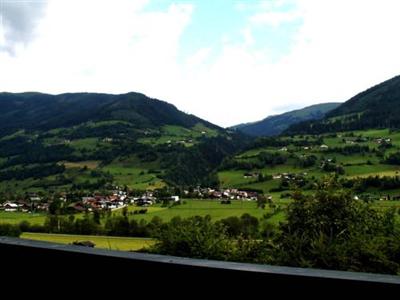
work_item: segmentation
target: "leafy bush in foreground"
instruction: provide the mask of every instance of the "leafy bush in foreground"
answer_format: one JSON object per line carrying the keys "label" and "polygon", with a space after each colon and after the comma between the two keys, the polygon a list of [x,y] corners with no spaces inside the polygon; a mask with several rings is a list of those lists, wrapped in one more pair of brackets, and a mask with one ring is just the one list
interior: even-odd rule
{"label": "leafy bush in foreground", "polygon": [[21,231],[19,228],[19,226],[10,224],[0,224],[0,236],[7,236],[14,237],[18,237],[21,235]]}
{"label": "leafy bush in foreground", "polygon": [[393,211],[382,212],[372,209],[370,205],[354,198],[351,194],[346,192],[321,190],[312,196],[305,196],[297,194],[293,203],[289,205],[286,223],[280,226],[280,233],[275,242],[276,248],[274,255],[275,263],[292,266],[320,268],[395,274],[400,272],[400,236],[395,226],[395,215]]}

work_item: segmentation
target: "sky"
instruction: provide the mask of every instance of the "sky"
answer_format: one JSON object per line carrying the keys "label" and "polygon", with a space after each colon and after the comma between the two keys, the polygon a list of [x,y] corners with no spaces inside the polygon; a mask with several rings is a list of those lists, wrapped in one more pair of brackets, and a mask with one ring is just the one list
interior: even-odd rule
{"label": "sky", "polygon": [[182,111],[196,115],[223,127],[259,120],[271,115],[323,102],[343,102],[360,92],[378,83],[400,74],[399,0],[266,0],[262,1],[244,0],[62,0],[0,0],[0,91],[15,92],[35,91],[54,94],[69,92],[100,92],[117,94],[133,91],[174,104]]}

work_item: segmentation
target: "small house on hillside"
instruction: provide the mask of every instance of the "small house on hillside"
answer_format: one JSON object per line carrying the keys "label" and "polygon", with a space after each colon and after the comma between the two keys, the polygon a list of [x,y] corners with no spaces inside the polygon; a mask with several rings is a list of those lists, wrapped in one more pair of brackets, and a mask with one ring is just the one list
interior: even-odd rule
{"label": "small house on hillside", "polygon": [[4,211],[9,212],[14,212],[18,211],[19,206],[16,203],[8,202],[3,205]]}
{"label": "small house on hillside", "polygon": [[247,172],[245,173],[244,174],[244,178],[257,178],[259,175],[259,173],[251,173]]}
{"label": "small house on hillside", "polygon": [[142,197],[136,200],[135,202],[137,206],[146,206],[151,205],[155,203],[155,199],[154,197],[146,196],[142,196]]}
{"label": "small house on hillside", "polygon": [[178,196],[171,196],[171,200],[173,200],[175,202],[179,202],[180,201],[180,197]]}

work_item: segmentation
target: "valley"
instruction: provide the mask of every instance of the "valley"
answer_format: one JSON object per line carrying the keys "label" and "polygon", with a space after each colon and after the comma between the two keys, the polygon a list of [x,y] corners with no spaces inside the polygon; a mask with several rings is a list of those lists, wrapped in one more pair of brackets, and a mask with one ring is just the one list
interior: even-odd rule
{"label": "valley", "polygon": [[[299,189],[306,194],[313,194],[327,178],[334,177],[344,189],[354,193],[355,197],[375,201],[400,199],[400,166],[398,157],[400,152],[400,131],[394,128],[370,129],[314,133],[290,133],[299,126],[308,126],[308,121],[289,127],[286,134],[277,136],[252,138],[234,129],[223,129],[198,118],[181,112],[171,105],[136,93],[120,95],[92,94],[65,94],[54,96],[35,93],[11,94],[3,92],[0,96],[0,103],[7,112],[0,120],[4,126],[0,139],[0,199],[3,204],[16,202],[31,205],[31,198],[39,198],[44,210],[36,212],[42,217],[34,218],[27,215],[26,220],[37,224],[44,221],[50,203],[62,198],[65,206],[72,206],[80,203],[84,197],[99,195],[105,197],[118,188],[132,197],[153,193],[161,199],[167,195],[176,195],[191,203],[190,197],[194,197],[212,206],[207,210],[187,210],[187,205],[177,210],[158,211],[157,215],[167,221],[178,215],[187,216],[211,214],[216,221],[224,216],[238,216],[247,212],[259,218],[264,212],[236,208],[227,213],[217,214],[220,199],[231,197],[222,195],[224,190],[240,190],[254,193],[260,197],[265,197],[276,203],[280,201],[291,201],[291,194]],[[318,105],[292,112],[287,115],[323,118],[323,113],[341,111],[338,103],[330,103],[324,106]],[[221,193],[217,196],[192,192],[200,187]],[[21,211],[15,219],[3,216],[3,221],[14,223],[25,218]],[[152,216],[150,212],[141,217],[149,222]],[[59,119],[50,117],[50,112],[59,114]],[[20,114],[21,118],[13,119],[9,116]],[[59,110],[68,103],[68,110]],[[377,87],[371,91],[377,94]],[[369,97],[367,92],[361,97]]]}
{"label": "valley", "polygon": [[[136,251],[248,262],[258,261],[264,263],[306,265],[296,253],[297,244],[302,244],[313,266],[331,268],[314,257],[324,254],[308,247],[322,243],[322,247],[344,247],[334,256],[336,268],[347,269],[350,264],[358,270],[367,270],[349,262],[340,267],[341,255],[347,258],[352,247],[367,251],[384,265],[386,260],[393,261],[391,248],[378,249],[380,241],[397,244],[397,233],[400,227],[400,128],[396,126],[397,115],[388,111],[384,99],[391,103],[400,88],[397,77],[356,96],[343,104],[330,103],[326,106],[319,105],[274,117],[276,127],[271,134],[253,136],[245,134],[242,126],[224,129],[199,118],[182,112],[170,104],[135,93],[116,95],[82,93],[78,94],[47,95],[35,93],[10,94],[0,92],[0,107],[5,111],[0,117],[0,209],[0,234],[67,244],[85,242],[100,248],[130,251]],[[386,114],[391,123],[381,123],[378,118],[364,119],[376,108],[375,97],[380,104],[379,112]],[[348,232],[344,240],[337,234],[333,243],[324,244],[325,240],[337,226]],[[305,229],[310,240],[292,242],[303,235]],[[393,273],[395,269],[384,267],[382,272]],[[286,249],[284,257],[278,248]],[[362,260],[365,253],[355,259]]]}
{"label": "valley", "polygon": [[[348,132],[341,132],[333,134],[307,135],[269,139],[271,138],[260,139],[257,146],[237,155],[222,166],[223,171],[218,172],[222,187],[234,187],[261,190],[265,193],[275,193],[290,190],[291,181],[297,186],[300,182],[302,190],[311,190],[320,178],[333,175],[344,181],[362,182],[363,178],[380,177],[395,177],[399,175],[400,167],[397,163],[388,161],[387,157],[391,157],[399,152],[400,132],[394,130],[382,129]],[[389,188],[381,187],[367,187],[360,192],[372,194],[375,199],[379,199],[387,194],[394,195],[400,194],[399,186]]]}

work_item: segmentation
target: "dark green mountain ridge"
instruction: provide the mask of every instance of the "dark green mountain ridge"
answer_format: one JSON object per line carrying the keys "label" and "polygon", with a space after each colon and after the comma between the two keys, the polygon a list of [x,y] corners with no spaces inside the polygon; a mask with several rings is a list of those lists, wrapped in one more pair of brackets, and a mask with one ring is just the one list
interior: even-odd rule
{"label": "dark green mountain ridge", "polygon": [[338,107],[341,103],[325,103],[321,104],[318,104],[295,110],[281,114],[267,117],[263,120],[256,122],[237,125],[231,128],[236,129],[246,134],[253,136],[274,136],[280,134],[291,125],[297,123],[304,121],[311,120],[317,120],[323,118],[325,114]]}
{"label": "dark green mountain ridge", "polygon": [[12,93],[0,93],[0,191],[7,191],[87,189],[91,190],[103,187],[107,184],[117,184],[140,189],[152,189],[161,187],[168,183],[172,185],[213,185],[217,183],[213,172],[225,157],[233,153],[246,144],[247,138],[225,130],[198,117],[181,112],[174,106],[164,101],[153,99],[139,93],[130,93],[118,95],[91,93],[72,93],[53,95],[29,92],[16,94]]}
{"label": "dark green mountain ridge", "polygon": [[287,129],[286,134],[292,134],[304,133],[315,134],[328,132],[332,132],[356,130],[390,128],[400,128],[400,75],[376,85],[356,95],[335,109],[330,112],[321,120],[304,122],[293,125]]}
{"label": "dark green mountain ridge", "polygon": [[182,126],[186,128],[195,126],[198,123],[202,123],[211,128],[218,128],[214,125],[195,116],[186,114],[180,111],[174,106],[166,102],[149,98],[142,94],[138,93],[130,93],[118,95],[89,93],[69,93],[57,95],[52,95],[37,93],[22,93],[18,94],[8,93],[0,93],[0,134],[6,134],[12,132],[18,129],[33,129],[46,130],[54,128],[74,126],[89,121],[120,120],[129,122],[140,128],[168,125],[166,124]]}

